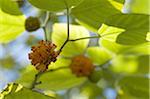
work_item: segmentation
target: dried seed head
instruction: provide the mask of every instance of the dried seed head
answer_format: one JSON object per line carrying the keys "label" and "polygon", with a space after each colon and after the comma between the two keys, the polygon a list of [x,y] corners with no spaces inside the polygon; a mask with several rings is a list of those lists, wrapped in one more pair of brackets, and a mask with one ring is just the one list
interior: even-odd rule
{"label": "dried seed head", "polygon": [[35,31],[40,28],[40,22],[38,18],[37,17],[33,17],[31,16],[27,18],[25,22],[25,29],[29,32]]}
{"label": "dried seed head", "polygon": [[93,65],[91,60],[88,58],[82,55],[78,55],[80,56],[77,56],[72,59],[72,64],[71,62],[70,67],[72,71],[72,73],[73,73],[79,77],[82,76],[88,76],[92,73],[94,69],[94,65]]}
{"label": "dried seed head", "polygon": [[55,62],[57,57],[59,53],[60,52],[57,52],[55,51],[56,45],[51,42],[47,41],[43,41],[43,40],[39,42],[37,46],[33,46],[31,50],[33,51],[30,53],[29,54],[29,58],[31,61],[32,65],[34,65],[38,71],[39,70],[41,72],[43,72],[47,70],[48,69],[48,65],[52,62]]}

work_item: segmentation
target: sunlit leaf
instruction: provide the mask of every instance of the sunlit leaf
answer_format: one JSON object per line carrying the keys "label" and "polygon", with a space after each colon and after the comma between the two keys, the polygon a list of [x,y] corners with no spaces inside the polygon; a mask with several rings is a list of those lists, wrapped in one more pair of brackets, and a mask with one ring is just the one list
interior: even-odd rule
{"label": "sunlit leaf", "polygon": [[71,59],[60,58],[59,57],[55,63],[51,63],[49,66],[49,69],[55,69],[63,67],[69,67],[70,63],[71,63]]}
{"label": "sunlit leaf", "polygon": [[116,41],[117,43],[127,45],[134,45],[141,44],[147,42],[148,42],[146,38],[147,38],[147,34],[149,31],[149,17],[148,15],[136,14],[116,14],[116,15],[109,17],[108,18],[104,23],[110,26],[116,27],[126,30],[124,31],[118,35],[118,33],[116,33],[117,36]]}
{"label": "sunlit leaf", "polygon": [[20,77],[14,82],[19,83],[26,87],[30,88],[33,81],[34,81],[35,75],[39,72],[37,71],[36,71],[35,67],[31,65],[27,66],[27,68],[25,68],[21,71],[20,72]]}
{"label": "sunlit leaf", "polygon": [[86,82],[81,88],[81,92],[80,93],[81,95],[86,97],[86,99],[96,99],[96,97],[100,96],[102,93],[102,89],[95,84],[90,82]]}
{"label": "sunlit leaf", "polygon": [[77,5],[84,0],[28,0],[32,5],[43,10],[54,11],[60,11],[66,9],[68,6],[69,8]]}
{"label": "sunlit leaf", "polygon": [[[73,8],[71,14],[80,21],[78,22],[80,23],[93,31],[95,31],[96,32],[101,25],[107,18],[109,16],[113,15],[117,13],[121,13],[121,9],[120,8],[122,7],[118,8],[118,6],[114,3],[117,3],[113,0],[91,0],[93,1],[89,0],[84,0],[84,1],[77,6],[78,7]],[[117,8],[117,9],[115,8],[116,6]],[[122,5],[121,3],[120,5]]]}
{"label": "sunlit leaf", "polygon": [[[68,42],[66,46],[63,49],[62,53],[61,53],[62,55],[70,57],[75,55],[82,54],[85,50],[88,44],[89,40],[87,39],[85,40],[81,40],[73,42]],[[66,39],[67,35],[67,24],[61,23],[59,24],[54,24],[53,29],[52,37],[52,41],[57,45],[57,49],[60,49],[61,45],[62,46]],[[88,29],[87,31],[84,27],[77,25],[70,25],[70,39],[75,39],[84,37],[88,37],[89,35]]]}
{"label": "sunlit leaf", "polygon": [[131,56],[127,56],[119,55],[120,56],[116,56],[112,61],[112,70],[119,73],[135,73],[137,71],[138,67],[137,57],[132,55],[133,56],[129,55]]}
{"label": "sunlit leaf", "polygon": [[0,99],[20,99],[21,96],[21,99],[26,99],[27,98],[32,99],[37,98],[38,99],[40,96],[40,99],[54,99],[52,98],[47,96],[41,93],[34,91],[30,89],[26,88],[19,84],[11,83],[12,84],[8,84],[7,88],[3,90],[0,94]]}
{"label": "sunlit leaf", "polygon": [[98,47],[89,47],[87,50],[87,54],[92,61],[98,65],[101,65],[105,63],[111,59],[111,54],[106,50],[102,48]]}
{"label": "sunlit leaf", "polygon": [[99,42],[101,46],[116,54],[127,54],[142,55],[150,55],[150,51],[149,50],[150,44],[148,43],[141,44],[136,46],[130,46],[118,44],[114,42],[104,39],[100,39]]}
{"label": "sunlit leaf", "polygon": [[116,56],[112,61],[112,69],[114,72],[123,73],[129,73],[144,74],[148,74],[149,72],[149,65],[148,67],[149,61],[149,55],[142,55],[138,56],[134,55],[118,55],[120,56]]}
{"label": "sunlit leaf", "polygon": [[[16,81],[17,83],[21,83],[23,85],[27,87],[31,87],[31,83],[32,83],[34,79],[36,74],[38,73],[34,66],[30,65],[28,66],[22,70],[20,72],[20,76]],[[49,70],[54,69],[63,68],[61,67],[66,67],[66,69],[69,65],[71,61],[70,59],[58,58],[56,62],[55,63],[51,63],[49,66]]]}
{"label": "sunlit leaf", "polygon": [[37,85],[37,89],[38,88],[46,90],[61,90],[69,88],[74,87],[81,84],[85,81],[85,78],[78,78],[74,75],[73,75],[69,69],[61,69],[56,71],[50,72],[48,72],[43,75],[39,78],[39,81],[42,81],[42,84]]}
{"label": "sunlit leaf", "polygon": [[125,0],[114,0],[114,1],[124,4]]}
{"label": "sunlit leaf", "polygon": [[[39,77],[38,81],[42,81],[43,82],[35,87],[46,90],[61,90],[73,87],[78,85],[84,82],[85,80],[85,78],[78,78],[74,75],[71,72],[68,68],[64,68],[64,69],[60,67],[60,69],[57,68],[57,70],[53,69],[53,71],[50,71],[43,74]],[[26,70],[22,72],[21,76],[16,80],[16,82],[21,84],[27,87],[31,87],[31,85],[34,80],[35,76],[37,73],[38,72],[34,69],[33,65],[32,68],[30,65]]]}
{"label": "sunlit leaf", "polygon": [[116,9],[121,11],[123,7],[124,0],[108,0]]}
{"label": "sunlit leaf", "polygon": [[150,69],[149,68],[149,63],[150,59],[149,58],[150,56],[148,55],[142,55],[144,56],[139,56],[137,60],[138,64],[138,71],[136,72],[141,73],[148,74]]}
{"label": "sunlit leaf", "polygon": [[126,76],[121,79],[118,84],[120,86],[120,90],[122,93],[120,94],[128,94],[137,98],[142,99],[148,99],[149,95],[149,87],[148,89],[149,85],[149,78],[147,77],[142,76],[138,76],[134,75],[135,76]]}
{"label": "sunlit leaf", "polygon": [[25,29],[24,30],[24,25],[25,17],[23,15],[17,16],[12,15],[5,13],[1,10],[0,11],[0,16],[1,14],[0,19],[0,43],[7,43],[11,41],[16,39],[20,34],[21,36],[21,34]]}
{"label": "sunlit leaf", "polygon": [[1,10],[5,12],[6,13],[14,15],[21,15],[22,13],[20,10],[18,5],[16,1],[14,0],[0,0],[0,6]]}
{"label": "sunlit leaf", "polygon": [[131,2],[127,3],[125,7],[127,8],[125,9],[127,9],[132,13],[138,13],[149,14],[150,16],[149,4],[149,0],[142,0],[142,3],[141,0],[132,0]]}

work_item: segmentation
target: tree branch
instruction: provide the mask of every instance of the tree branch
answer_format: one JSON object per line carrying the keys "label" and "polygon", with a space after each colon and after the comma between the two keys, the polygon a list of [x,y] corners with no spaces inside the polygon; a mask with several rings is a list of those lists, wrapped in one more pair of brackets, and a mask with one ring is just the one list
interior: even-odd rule
{"label": "tree branch", "polygon": [[70,27],[69,22],[70,24],[69,20],[69,16],[70,12],[69,14],[69,8],[67,6],[67,36],[66,40],[61,47],[59,51],[60,53],[62,50],[68,42],[69,41],[70,33]]}

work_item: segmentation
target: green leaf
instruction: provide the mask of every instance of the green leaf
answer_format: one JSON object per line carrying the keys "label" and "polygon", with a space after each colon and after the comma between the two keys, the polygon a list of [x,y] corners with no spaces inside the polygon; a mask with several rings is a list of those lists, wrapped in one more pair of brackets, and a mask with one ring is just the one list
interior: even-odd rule
{"label": "green leaf", "polygon": [[148,99],[149,97],[149,78],[147,77],[142,76],[138,76],[134,75],[135,76],[126,76],[121,79],[118,84],[119,85],[121,89],[120,90],[121,94],[128,94],[132,96],[136,97],[136,99],[138,98],[139,99]]}
{"label": "green leaf", "polygon": [[71,59],[63,58],[58,58],[56,62],[54,63],[52,63],[49,65],[49,69],[55,69],[63,67],[68,67],[71,63]]}
{"label": "green leaf", "polygon": [[86,82],[81,88],[80,91],[81,89],[80,94],[81,96],[85,96],[86,98],[84,99],[96,99],[96,97],[101,95],[102,93],[102,89],[95,84],[90,82]]}
{"label": "green leaf", "polygon": [[102,48],[98,47],[89,47],[87,50],[87,54],[89,57],[95,64],[100,65],[104,64],[105,63],[111,59],[111,54],[106,50]]}
{"label": "green leaf", "polygon": [[39,81],[42,81],[42,84],[37,85],[37,89],[38,88],[46,90],[61,90],[74,87],[75,86],[82,84],[85,80],[86,79],[81,77],[79,78],[72,74],[70,70],[68,69],[61,69],[56,71],[50,72],[48,72],[43,75],[39,78]]}
{"label": "green leaf", "polygon": [[125,0],[114,0],[114,1],[124,4]]}
{"label": "green leaf", "polygon": [[149,65],[148,67],[149,61],[149,55],[142,55],[138,56],[134,55],[135,56],[131,55],[119,55],[115,57],[114,58],[112,61],[112,66],[111,66],[113,71],[120,73],[128,73],[143,74],[148,74],[149,72]]}
{"label": "green leaf", "polygon": [[27,99],[26,98],[32,99],[36,98],[39,99],[37,98],[44,99],[54,99],[52,98],[47,96],[41,93],[34,91],[30,89],[26,88],[19,84],[11,83],[12,84],[8,84],[7,88],[3,90],[0,94],[0,99],[21,99],[19,98],[23,99]]}
{"label": "green leaf", "polygon": [[0,10],[0,16],[1,14],[0,23],[0,43],[7,43],[17,38],[25,29],[24,30],[24,25],[25,17],[22,15],[18,16],[10,15],[6,13],[4,13],[4,12]]}
{"label": "green leaf", "polygon": [[[61,66],[66,68],[62,68],[59,66],[59,68],[57,67],[56,69],[58,70],[56,70],[52,68],[53,70],[54,71],[50,71],[43,74],[39,77],[39,81],[41,81],[43,82],[35,87],[46,90],[61,90],[73,87],[78,85],[84,82],[87,79],[80,77],[82,78],[78,78],[74,75],[73,75],[69,69],[68,67],[67,69],[66,66]],[[32,83],[34,80],[35,76],[37,73],[37,72],[34,67],[35,66],[28,66],[22,73],[20,77],[16,80],[16,82],[21,84],[25,86],[30,88]]]}
{"label": "green leaf", "polygon": [[[64,47],[62,52],[61,54],[67,57],[70,57],[75,55],[82,54],[85,50],[88,45],[89,41],[88,39],[84,40],[81,40],[73,42],[68,42],[65,47]],[[61,23],[59,24],[54,24],[53,29],[52,37],[52,41],[57,45],[57,49],[61,49],[60,48],[63,44],[65,41],[67,37],[67,24]],[[77,25],[70,25],[70,39],[75,39],[84,37],[88,37],[89,35],[88,29],[87,31],[84,27]]]}
{"label": "green leaf", "polygon": [[21,15],[22,13],[20,10],[18,5],[16,1],[14,0],[0,0],[0,6],[1,10],[9,14],[16,15]]}
{"label": "green leaf", "polygon": [[138,66],[137,57],[132,55],[125,56],[123,55],[119,55],[115,57],[114,58],[112,61],[112,66],[111,67],[114,72],[121,73],[134,73],[138,70]]}
{"label": "green leaf", "polygon": [[35,68],[34,66],[30,65],[28,66],[21,71],[20,72],[20,76],[17,80],[16,78],[16,81],[14,82],[19,83],[26,87],[30,88],[32,83],[34,80],[35,76],[38,72]]}
{"label": "green leaf", "polygon": [[148,42],[140,45],[129,47],[128,50],[125,51],[125,54],[129,54],[142,55],[150,55],[149,46],[150,48],[150,42]]}
{"label": "green leaf", "polygon": [[150,16],[149,4],[149,0],[142,0],[142,3],[141,0],[132,0],[132,2],[127,3],[125,7],[132,13],[136,13],[149,14]]}
{"label": "green leaf", "polygon": [[126,30],[124,29],[115,27],[106,25],[104,24],[102,24],[102,25],[98,31],[98,35],[99,33],[101,35],[101,39],[104,39],[115,42],[119,34],[120,34]]}
{"label": "green leaf", "polygon": [[84,0],[28,0],[32,5],[38,8],[43,10],[54,11],[54,12],[63,10],[67,8],[68,6],[70,8],[75,6],[79,4],[79,3],[83,1]]}
{"label": "green leaf", "polygon": [[114,7],[120,11],[122,10],[123,6],[124,0],[108,0]]}
{"label": "green leaf", "polygon": [[100,45],[103,47],[116,54],[124,53],[126,50],[127,49],[130,47],[122,45],[116,43],[102,38],[102,39],[99,40]]}
{"label": "green leaf", "polygon": [[[115,2],[112,3],[113,0],[91,0],[93,1],[89,0],[85,0],[81,3],[77,6],[78,7],[73,8],[71,14],[77,18],[80,24],[84,25],[85,26],[95,32],[97,32],[97,31],[102,23],[108,18],[106,17],[113,15],[117,13],[121,13],[121,9],[118,10],[118,8],[116,4],[113,3]],[[117,9],[115,8],[116,6],[117,8]]]}
{"label": "green leaf", "polygon": [[[28,66],[22,70],[20,72],[21,75],[20,76],[16,81],[17,83],[21,83],[23,85],[27,87],[31,87],[31,83],[32,83],[34,79],[36,74],[38,73],[34,66],[30,65]],[[64,67],[68,67],[71,61],[70,59],[58,58],[56,62],[55,63],[51,63],[49,66],[49,70],[52,69],[56,69]]]}
{"label": "green leaf", "polygon": [[147,35],[149,31],[149,17],[148,15],[136,14],[117,14],[115,15],[110,17],[105,21],[105,25],[106,23],[107,25],[120,28],[124,29],[126,30],[121,33],[120,34],[116,33],[117,37],[116,38],[116,42],[120,44],[129,45],[134,45],[141,44],[147,42],[148,42],[147,37]]}
{"label": "green leaf", "polygon": [[150,43],[146,43],[135,46],[130,46],[118,44],[109,40],[103,39],[103,38],[99,40],[100,45],[103,47],[116,54],[127,54],[142,55],[150,55],[149,47]]}
{"label": "green leaf", "polygon": [[150,55],[141,55],[143,56],[139,56],[137,60],[138,64],[138,71],[136,72],[141,73],[148,74],[150,69],[149,68],[149,62],[150,60],[149,59]]}

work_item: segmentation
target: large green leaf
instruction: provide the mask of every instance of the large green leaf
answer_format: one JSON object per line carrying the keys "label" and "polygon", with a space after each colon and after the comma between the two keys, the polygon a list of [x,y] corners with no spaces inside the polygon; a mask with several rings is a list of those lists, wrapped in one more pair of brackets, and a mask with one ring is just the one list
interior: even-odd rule
{"label": "large green leaf", "polygon": [[[117,43],[123,44],[126,45],[135,45],[143,43],[148,42],[147,37],[149,30],[149,15],[135,14],[118,14],[114,15],[110,17],[108,17],[108,18],[104,23],[110,26],[117,27],[125,30],[126,31],[122,31],[119,35],[118,32],[112,34],[113,35],[117,35],[116,39],[115,37]],[[110,35],[109,32],[107,34]],[[103,28],[102,26],[101,28]],[[110,29],[112,30],[114,29]],[[111,31],[110,32],[111,33]]]}
{"label": "large green leaf", "polygon": [[24,30],[24,25],[25,17],[23,15],[17,16],[12,15],[5,13],[1,10],[0,11],[0,16],[1,14],[0,19],[0,43],[7,43],[17,38],[25,29]]}
{"label": "large green leaf", "polygon": [[149,65],[148,67],[149,61],[149,55],[143,55],[139,56],[133,55],[135,56],[131,55],[119,55],[115,57],[114,58],[112,61],[112,66],[111,64],[112,69],[114,72],[123,73],[128,73],[143,74],[148,74],[149,72]]}
{"label": "large green leaf", "polygon": [[3,11],[9,14],[16,15],[21,15],[22,13],[20,10],[18,5],[16,1],[14,0],[0,0],[0,7],[2,10]]}
{"label": "large green leaf", "polygon": [[0,94],[0,99],[21,99],[19,98],[24,99],[28,99],[26,98],[31,99],[36,99],[34,98],[38,99],[40,98],[41,99],[54,99],[52,98],[47,96],[41,93],[34,91],[30,89],[26,88],[19,84],[11,83],[12,84],[8,84],[7,88],[3,90]]}
{"label": "large green leaf", "polygon": [[111,59],[111,54],[106,50],[102,48],[98,47],[89,47],[87,50],[87,54],[92,61],[98,65],[101,65],[105,63]]}
{"label": "large green leaf", "polygon": [[150,55],[149,46],[150,48],[150,43],[149,42],[135,46],[130,46],[118,44],[112,41],[108,40],[102,38],[102,39],[99,40],[100,45],[103,47],[116,54],[128,54],[143,55]]}
{"label": "large green leaf", "polygon": [[121,89],[120,90],[121,94],[128,94],[132,96],[136,97],[136,99],[148,99],[149,97],[149,78],[147,77],[142,76],[138,76],[134,75],[135,76],[126,76],[121,79],[118,84],[119,85]]}
{"label": "large green leaf", "polygon": [[85,78],[81,77],[80,78],[75,76],[76,75],[73,75],[69,69],[63,69],[55,71],[52,72],[48,72],[43,75],[39,78],[39,81],[42,81],[42,84],[37,85],[37,88],[40,88],[46,90],[61,90],[69,88],[82,84],[85,80]]}
{"label": "large green leaf", "polygon": [[69,8],[77,5],[84,0],[28,0],[31,4],[38,8],[45,10],[52,11],[60,11],[66,9],[68,6]]}
{"label": "large green leaf", "polygon": [[138,67],[137,57],[132,55],[125,56],[123,55],[119,55],[115,57],[112,61],[112,66],[111,66],[113,71],[119,73],[135,73],[137,71]]}
{"label": "large green leaf", "polygon": [[150,56],[148,55],[141,55],[143,56],[139,56],[137,60],[138,64],[138,71],[136,72],[140,73],[149,74],[149,69],[150,71],[149,65],[150,57],[149,59]]}
{"label": "large green leaf", "polygon": [[[82,54],[85,50],[89,42],[89,40],[87,39],[85,40],[81,40],[73,42],[68,42],[64,48],[63,49],[61,54],[65,56],[66,56],[70,57],[75,55]],[[67,35],[67,24],[61,23],[59,24],[54,24],[53,29],[52,37],[52,41],[57,45],[57,49],[60,49],[61,45],[62,46],[66,39]],[[77,25],[70,25],[70,39],[75,39],[84,37],[88,37],[89,35],[88,29],[87,31],[84,27]]]}
{"label": "large green leaf", "polygon": [[124,46],[111,41],[104,39],[100,39],[99,42],[101,46],[105,48],[114,53],[119,54],[125,52],[126,50],[126,49],[130,48],[128,46]]}
{"label": "large green leaf", "polygon": [[113,15],[117,13],[121,13],[122,5],[123,4],[118,4],[118,1],[117,3],[113,0],[91,0],[93,1],[89,0],[84,0],[84,1],[77,6],[78,7],[73,8],[71,13],[74,17],[78,19],[79,23],[83,25],[96,32],[97,32],[97,31],[100,26],[107,18],[109,16]]}
{"label": "large green leaf", "polygon": [[[27,87],[31,87],[31,84],[34,79],[35,75],[38,73],[34,66],[30,65],[28,66],[19,72],[21,73],[20,77],[16,80],[17,83],[21,83],[23,85]],[[70,59],[58,58],[56,62],[55,63],[51,63],[49,66],[49,69],[56,69],[64,67],[68,67],[71,61]]]}
{"label": "large green leaf", "polygon": [[38,72],[35,68],[34,66],[30,65],[28,66],[22,70],[20,72],[20,77],[18,79],[17,78],[15,82],[21,84],[26,87],[30,88],[32,83],[34,80],[35,76]]}
{"label": "large green leaf", "polygon": [[[74,75],[71,72],[66,66],[62,66],[66,68],[62,68],[59,66],[56,68],[58,70],[56,70],[53,68],[52,67],[53,71],[50,71],[43,74],[39,77],[39,81],[41,81],[43,82],[35,87],[46,90],[62,90],[64,89],[73,87],[78,85],[84,82],[85,80],[85,78],[78,78]],[[26,70],[22,72],[21,76],[16,80],[16,82],[21,84],[27,87],[31,87],[31,85],[34,80],[35,76],[37,73],[37,72],[34,68],[34,66],[28,66]],[[60,68],[60,69],[57,68]]]}

